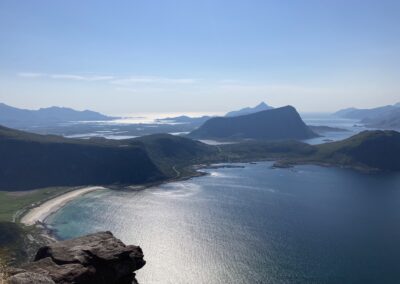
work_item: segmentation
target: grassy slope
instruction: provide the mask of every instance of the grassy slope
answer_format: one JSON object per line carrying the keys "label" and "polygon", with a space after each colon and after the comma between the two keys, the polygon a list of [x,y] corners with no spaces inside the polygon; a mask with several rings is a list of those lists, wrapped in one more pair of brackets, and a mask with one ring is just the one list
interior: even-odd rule
{"label": "grassy slope", "polygon": [[53,187],[51,188],[46,188],[28,191],[20,192],[10,192],[0,191],[0,222],[13,221],[16,213],[22,208],[26,208],[44,200],[50,199],[55,196],[66,192],[72,189],[69,187]]}
{"label": "grassy slope", "polygon": [[161,171],[149,157],[145,149],[139,145],[135,144],[130,145],[125,141],[115,141],[103,139],[80,140],[76,139],[68,139],[56,136],[43,136],[4,128],[0,128],[0,156],[3,160],[0,164],[0,190],[20,190],[54,186],[72,186],[92,184],[102,184],[125,183],[135,184],[155,181],[165,179]]}
{"label": "grassy slope", "polygon": [[311,155],[300,157],[296,160],[289,161],[300,163],[304,162],[311,163],[315,162],[348,167],[368,169],[373,169],[393,171],[400,171],[400,140],[400,133],[395,131],[365,131],[344,140],[315,146],[316,151]]}
{"label": "grassy slope", "polygon": [[282,141],[278,142],[262,141],[251,141],[234,144],[227,144],[218,146],[221,151],[220,159],[225,162],[253,161],[267,159],[281,159],[301,157],[309,155],[315,152],[315,148],[308,144],[296,141]]}
{"label": "grassy slope", "polygon": [[179,175],[177,171],[182,174],[187,173],[192,173],[189,167],[196,164],[217,161],[219,152],[217,147],[204,144],[204,143],[181,137],[167,134],[156,134],[154,135],[144,136],[132,140],[132,143],[139,143],[144,147],[151,158],[167,177],[176,177]]}

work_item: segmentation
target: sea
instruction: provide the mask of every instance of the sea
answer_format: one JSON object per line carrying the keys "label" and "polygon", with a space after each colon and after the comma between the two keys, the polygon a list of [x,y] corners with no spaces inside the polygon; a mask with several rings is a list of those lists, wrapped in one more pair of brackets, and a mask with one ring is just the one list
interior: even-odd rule
{"label": "sea", "polygon": [[[308,165],[301,165],[290,168],[272,168],[273,162],[221,164],[203,170],[206,175],[188,180],[168,183],[142,190],[99,190],[77,198],[47,218],[46,222],[59,239],[67,239],[94,232],[108,230],[127,244],[134,244],[142,247],[147,264],[137,272],[138,283],[353,283],[400,283],[400,173],[364,173],[349,169]],[[353,121],[330,121],[328,126],[348,128],[349,132],[332,133],[325,139],[338,140],[350,136],[358,131],[359,127]],[[329,123],[322,118],[304,118],[315,125],[325,125]],[[321,140],[308,141],[313,144],[321,143]]]}
{"label": "sea", "polygon": [[205,169],[208,175],[185,181],[169,183],[139,191],[110,190],[106,189],[87,194],[69,203],[46,220],[59,238],[66,239],[98,231],[109,230],[126,243],[142,246],[147,264],[136,273],[139,283],[398,283],[400,278],[400,175],[391,173],[367,174],[348,169],[330,168],[308,165],[285,169],[272,168],[272,161],[253,164],[232,164],[227,167]]}

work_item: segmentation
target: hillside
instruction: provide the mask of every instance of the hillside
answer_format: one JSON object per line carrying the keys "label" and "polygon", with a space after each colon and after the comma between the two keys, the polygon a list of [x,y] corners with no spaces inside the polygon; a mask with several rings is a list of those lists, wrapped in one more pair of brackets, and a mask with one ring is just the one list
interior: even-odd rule
{"label": "hillside", "polygon": [[0,124],[11,127],[16,127],[29,126],[33,124],[42,124],[49,125],[60,122],[83,121],[111,120],[115,118],[92,111],[88,110],[80,111],[74,110],[70,108],[60,107],[53,107],[43,108],[36,110],[32,110],[16,108],[5,104],[0,102]]}
{"label": "hillside", "polygon": [[302,120],[296,109],[291,106],[284,107],[263,111],[247,115],[232,117],[221,117],[213,118],[207,121],[200,127],[189,134],[189,137],[199,139],[222,139],[226,140],[233,139],[250,139],[279,140],[296,139],[298,140],[311,138],[317,136],[313,131],[309,129]]}
{"label": "hillside", "polygon": [[186,168],[191,165],[215,159],[218,150],[214,147],[182,137],[165,134],[156,134],[133,139],[119,140],[112,140],[101,138],[96,138],[85,140],[64,138],[60,136],[50,135],[40,135],[12,129],[0,126],[0,155],[2,159],[0,166],[0,190],[17,190],[53,186],[101,185],[120,184],[141,184],[170,179],[194,173]]}
{"label": "hillside", "polygon": [[180,176],[182,171],[189,171],[186,167],[197,164],[214,161],[219,153],[217,148],[206,144],[183,137],[166,134],[155,134],[137,138],[130,140],[133,143],[139,143],[144,147],[151,158],[167,176]]}
{"label": "hillside", "polygon": [[361,133],[344,140],[330,143],[323,144],[316,146],[317,151],[310,157],[310,161],[316,161],[338,165],[375,169],[379,169],[395,171],[400,171],[400,159],[396,158],[400,156],[400,133],[395,131],[365,131]]}
{"label": "hillside", "polygon": [[266,110],[272,109],[274,108],[268,105],[264,102],[261,102],[261,103],[254,107],[248,107],[226,113],[225,117],[231,117],[245,115],[254,113]]}
{"label": "hillside", "polygon": [[9,129],[1,127],[0,132],[0,155],[2,159],[0,166],[0,190],[15,190],[54,186],[64,186],[110,184],[130,184],[145,183],[165,179],[166,177],[151,159],[145,149],[137,144],[127,145],[103,139],[84,140],[68,139],[56,136],[42,136]]}
{"label": "hillside", "polygon": [[400,133],[393,131],[366,131],[342,141],[313,146],[297,141],[281,141],[253,140],[240,143],[212,146],[186,138],[167,134],[158,134],[123,140],[109,140],[102,138],[84,140],[70,139],[52,135],[41,135],[0,127],[0,155],[2,159],[0,166],[0,190],[20,190],[56,186],[105,185],[124,185],[152,183],[195,175],[193,165],[226,162],[238,162],[270,159],[289,163],[320,163],[352,167],[400,171],[400,160],[394,157],[400,157]]}

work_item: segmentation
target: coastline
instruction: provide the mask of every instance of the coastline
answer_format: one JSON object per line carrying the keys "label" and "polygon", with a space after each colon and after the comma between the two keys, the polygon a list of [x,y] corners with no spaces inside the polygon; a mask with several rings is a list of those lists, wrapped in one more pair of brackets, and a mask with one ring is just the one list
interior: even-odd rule
{"label": "coastline", "polygon": [[[158,186],[164,184],[173,182],[189,180],[196,177],[199,177],[210,174],[201,169],[213,168],[236,167],[242,168],[246,165],[231,165],[234,164],[253,164],[261,162],[276,162],[272,167],[294,167],[303,164],[313,164],[318,166],[327,167],[335,166],[341,168],[349,168],[331,164],[325,164],[313,162],[293,162],[288,164],[276,165],[277,159],[253,159],[245,161],[229,161],[218,163],[208,163],[193,165],[190,171],[179,172],[179,176],[166,180],[139,185],[111,186],[89,186],[72,189],[72,190],[43,201],[39,204],[33,207],[27,208],[13,221],[24,226],[30,227],[26,233],[26,241],[28,245],[26,250],[31,259],[37,251],[34,249],[54,242],[59,240],[55,231],[46,224],[46,219],[51,215],[55,213],[67,204],[77,198],[88,193],[101,189],[120,190],[124,189],[130,191],[136,191]],[[361,169],[354,169],[359,171]]]}
{"label": "coastline", "polygon": [[[263,158],[261,159],[254,159],[239,161],[230,161],[219,163],[209,163],[194,165],[191,167],[193,171],[184,175],[177,175],[177,177],[159,182],[150,183],[148,184],[135,186],[135,190],[142,190],[151,187],[157,186],[161,184],[169,183],[179,181],[183,181],[208,174],[200,170],[206,168],[211,168],[232,167],[226,164],[244,163],[271,162],[275,162],[272,167],[281,168],[286,168],[300,165],[311,164],[324,167],[332,167],[347,168],[369,173],[377,171],[374,169],[368,169],[360,167],[341,165],[333,163],[325,163],[314,161],[288,161],[269,158]],[[20,217],[19,222],[26,226],[30,226],[39,223],[43,225],[46,218],[59,210],[72,200],[85,194],[100,189],[106,189],[106,187],[100,186],[91,186],[77,189],[70,191],[45,201],[37,206],[29,209]],[[125,188],[129,188],[132,186],[125,186]],[[113,189],[110,185],[108,188]],[[235,168],[239,166],[231,166]]]}
{"label": "coastline", "polygon": [[106,188],[99,186],[93,186],[91,187],[86,187],[74,190],[48,200],[41,204],[29,210],[24,214],[20,220],[20,223],[27,226],[35,225],[37,223],[43,223],[46,218],[60,209],[67,204],[67,203],[80,196],[93,191]]}
{"label": "coastline", "polygon": [[[132,190],[142,190],[151,187],[157,186],[163,184],[172,182],[185,180],[205,175],[204,172],[199,171],[200,167],[199,167],[193,172],[189,174],[177,176],[177,177],[162,181],[158,182],[154,182],[146,184],[134,185],[136,186],[128,185],[115,187],[113,186],[103,187],[105,186],[93,186],[80,188],[72,190],[44,201],[36,206],[28,209],[19,216],[15,217],[14,222],[16,221],[26,226],[31,226],[36,224],[40,224],[43,228],[45,232],[45,235],[54,239],[54,236],[46,230],[45,219],[59,210],[63,207],[69,202],[83,195],[97,190],[104,189],[108,188],[112,190],[115,188],[126,188]],[[208,167],[205,164],[200,166],[203,167]]]}

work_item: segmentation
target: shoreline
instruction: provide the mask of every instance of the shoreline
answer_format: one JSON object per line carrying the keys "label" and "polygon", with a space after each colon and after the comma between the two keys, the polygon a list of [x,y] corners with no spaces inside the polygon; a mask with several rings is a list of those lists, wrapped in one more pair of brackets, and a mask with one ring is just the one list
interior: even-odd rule
{"label": "shoreline", "polygon": [[[64,207],[68,203],[81,196],[94,191],[102,189],[111,189],[109,190],[123,189],[131,191],[136,191],[158,186],[164,184],[188,180],[198,177],[204,176],[210,174],[205,171],[201,171],[204,169],[211,169],[229,167],[246,167],[243,165],[231,165],[234,164],[256,164],[262,162],[277,162],[277,159],[251,159],[253,160],[241,161],[226,161],[219,163],[209,163],[199,164],[191,166],[192,171],[186,172],[177,177],[166,180],[137,185],[113,186],[89,186],[72,189],[72,190],[61,194],[49,199],[45,200],[41,203],[33,207],[27,208],[13,221],[24,226],[33,227],[29,234],[30,235],[29,242],[32,243],[31,237],[37,245],[43,246],[59,240],[55,230],[50,227],[46,224],[46,219],[53,214]],[[323,167],[331,167],[336,165],[330,165],[313,162],[310,163],[302,162],[300,163],[291,163],[288,167],[295,167],[299,165],[304,165],[311,164]],[[34,254],[28,254],[30,258],[34,257]],[[339,168],[344,168],[337,165],[335,166]],[[274,164],[271,164],[272,168],[274,168]],[[349,167],[355,170],[354,167]]]}
{"label": "shoreline", "polygon": [[21,218],[19,222],[26,226],[31,226],[37,223],[44,223],[44,220],[52,214],[56,212],[66,205],[69,202],[78,197],[90,192],[101,189],[106,189],[101,186],[92,186],[90,187],[86,187],[74,190],[61,195],[54,198],[52,198],[33,208],[28,210]]}
{"label": "shoreline", "polygon": [[[36,224],[40,225],[47,236],[54,238],[54,234],[50,233],[48,228],[46,228],[46,218],[55,213],[63,207],[69,202],[81,196],[94,191],[102,189],[108,189],[113,190],[117,187],[111,186],[88,186],[72,190],[44,201],[36,206],[24,210],[24,212],[15,218],[14,222],[17,222],[26,226],[31,226]],[[199,171],[200,167],[190,174],[162,181],[152,182],[147,184],[118,186],[117,189],[125,188],[131,190],[141,190],[152,187],[167,183],[186,180],[204,175],[206,173]],[[206,167],[208,165],[202,165],[202,167]]]}
{"label": "shoreline", "polygon": [[[352,166],[340,165],[332,163],[323,163],[315,161],[289,161],[266,158],[261,159],[254,159],[239,161],[229,161],[218,163],[209,163],[194,165],[192,167],[192,172],[166,180],[152,183],[137,185],[135,186],[135,190],[141,190],[157,186],[168,183],[180,181],[190,180],[190,179],[207,175],[207,173],[202,171],[202,169],[213,168],[218,168],[225,167],[229,164],[243,163],[245,164],[249,163],[268,162],[275,162],[271,167],[280,168],[295,167],[295,166],[308,164],[325,167],[331,167],[346,168],[364,172],[376,172],[376,170],[368,169]],[[45,224],[45,219],[59,210],[72,200],[85,194],[96,190],[109,188],[109,189],[113,190],[113,186],[106,187],[102,186],[91,186],[72,190],[60,195],[45,201],[37,206],[29,209],[20,216],[19,222],[26,226],[34,225],[38,223]],[[122,186],[122,188],[133,188],[130,186]]]}

